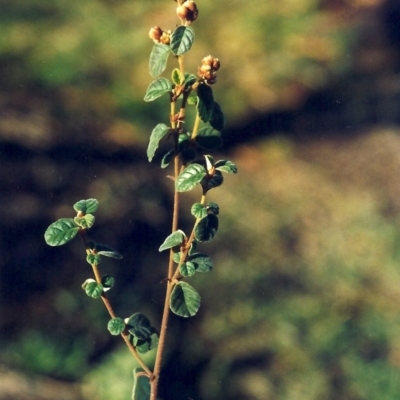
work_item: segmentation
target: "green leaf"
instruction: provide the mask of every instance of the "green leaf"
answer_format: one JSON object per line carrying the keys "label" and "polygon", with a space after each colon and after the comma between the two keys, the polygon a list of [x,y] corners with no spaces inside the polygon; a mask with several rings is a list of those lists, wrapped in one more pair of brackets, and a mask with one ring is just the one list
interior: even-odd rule
{"label": "green leaf", "polygon": [[187,317],[194,316],[200,308],[200,296],[192,286],[185,282],[178,282],[173,289],[170,299],[170,307],[171,311],[178,315],[183,317]]}
{"label": "green leaf", "polygon": [[213,267],[213,263],[210,257],[202,253],[197,252],[192,254],[188,257],[188,263],[189,261],[193,264],[195,268],[196,272],[209,272]]}
{"label": "green leaf", "polygon": [[132,396],[132,400],[149,400],[150,396],[150,384],[149,377],[146,376],[144,372],[141,368],[135,368],[133,371],[134,382],[133,387]]}
{"label": "green leaf", "polygon": [[166,168],[170,163],[174,156],[174,151],[173,149],[169,151],[163,156],[161,163],[161,168]]}
{"label": "green leaf", "polygon": [[185,77],[182,73],[178,68],[174,68],[174,69],[171,76],[172,80],[175,85],[182,85],[185,81]]}
{"label": "green leaf", "polygon": [[206,174],[206,170],[202,165],[198,164],[191,164],[181,172],[176,181],[176,190],[179,192],[183,192],[192,190],[198,183],[200,183]]}
{"label": "green leaf", "polygon": [[82,288],[86,291],[85,292],[88,296],[96,299],[100,297],[102,297],[101,296],[103,292],[103,286],[92,279],[88,279],[82,284]]}
{"label": "green leaf", "polygon": [[125,328],[125,324],[122,318],[112,318],[108,323],[107,328],[111,334],[116,336],[121,334],[124,330]]}
{"label": "green leaf", "polygon": [[195,138],[195,142],[200,146],[205,149],[210,150],[215,149],[221,146],[222,142],[221,136],[220,132],[216,130],[209,126],[203,126],[198,132]]}
{"label": "green leaf", "polygon": [[64,244],[71,240],[76,235],[80,228],[74,221],[72,218],[62,218],[51,224],[47,229],[44,235],[45,240],[48,245],[53,246],[59,246]]}
{"label": "green leaf", "polygon": [[225,118],[220,106],[217,102],[213,101],[213,107],[211,117],[209,121],[210,125],[215,129],[220,131],[224,128],[225,124]]}
{"label": "green leaf", "polygon": [[178,245],[182,244],[186,236],[185,233],[181,230],[177,230],[169,235],[165,240],[161,246],[160,245],[159,252],[160,252],[164,250],[169,249]]}
{"label": "green leaf", "polygon": [[142,313],[139,312],[132,315],[124,321],[125,322],[130,333],[139,339],[144,340],[148,339],[156,330],[151,326],[150,320]]}
{"label": "green leaf", "polygon": [[149,102],[153,101],[166,93],[170,92],[172,88],[171,82],[167,79],[163,77],[159,77],[148,86],[144,99],[144,101]]}
{"label": "green leaf", "polygon": [[77,212],[81,212],[84,214],[90,213],[94,213],[97,210],[98,206],[98,200],[93,198],[85,200],[81,200],[74,204],[73,207]]}
{"label": "green leaf", "polygon": [[220,160],[215,163],[215,168],[218,170],[223,172],[236,174],[237,172],[237,167],[233,162],[226,160]]}
{"label": "green leaf", "polygon": [[157,149],[159,145],[160,140],[169,132],[169,127],[166,125],[162,123],[156,125],[151,134],[150,139],[149,146],[148,144],[147,154],[149,162],[151,162]]}
{"label": "green leaf", "polygon": [[191,214],[196,218],[202,218],[206,216],[207,214],[207,210],[205,206],[200,203],[194,203],[191,208]]}
{"label": "green leaf", "polygon": [[121,254],[111,247],[107,245],[98,243],[95,243],[94,248],[95,252],[100,255],[117,259],[121,259],[123,258],[122,254]]}
{"label": "green leaf", "polygon": [[114,286],[115,282],[115,280],[113,276],[109,275],[106,275],[102,277],[101,280],[102,286],[103,284],[104,291],[106,291],[110,289]]}
{"label": "green leaf", "polygon": [[185,83],[185,88],[188,88],[192,86],[197,80],[197,79],[196,75],[188,73],[185,73],[185,78],[184,85]]}
{"label": "green leaf", "polygon": [[208,122],[212,116],[214,104],[213,95],[211,87],[210,87],[205,84],[200,84],[197,89],[198,102],[197,103],[197,109],[199,116],[203,122]]}
{"label": "green leaf", "polygon": [[214,237],[218,229],[218,217],[212,214],[208,214],[208,215],[200,220],[195,229],[195,237],[198,241],[202,242],[209,241]]}
{"label": "green leaf", "polygon": [[96,254],[88,254],[86,258],[87,262],[91,265],[99,265],[101,259],[100,255]]}
{"label": "green leaf", "polygon": [[170,42],[171,50],[176,56],[182,55],[189,51],[193,43],[194,39],[194,32],[192,28],[187,26],[180,26],[172,32]]}
{"label": "green leaf", "polygon": [[83,216],[85,217],[77,217],[79,216],[74,217],[74,222],[82,228],[85,229],[90,229],[93,225],[95,221],[95,216],[94,218],[93,214],[87,214]]}
{"label": "green leaf", "polygon": [[158,335],[157,333],[153,333],[148,339],[144,340],[138,339],[134,337],[133,338],[133,343],[136,349],[139,353],[144,354],[153,349],[157,347],[159,340]]}
{"label": "green leaf", "polygon": [[164,44],[160,43],[154,43],[150,56],[149,63],[149,69],[150,75],[154,78],[158,77],[165,70],[167,63],[168,57],[170,53],[170,49],[169,45]]}
{"label": "green leaf", "polygon": [[196,269],[193,263],[189,262],[185,263],[182,263],[180,267],[180,271],[181,275],[185,277],[189,277],[194,275],[196,271]]}

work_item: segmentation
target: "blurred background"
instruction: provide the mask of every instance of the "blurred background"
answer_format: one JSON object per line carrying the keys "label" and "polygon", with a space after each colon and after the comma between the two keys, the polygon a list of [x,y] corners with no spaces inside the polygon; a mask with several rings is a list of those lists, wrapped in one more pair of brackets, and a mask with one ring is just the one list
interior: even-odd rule
{"label": "blurred background", "polygon": [[[198,274],[189,281],[202,295],[202,308],[193,319],[171,318],[160,396],[163,400],[397,400],[400,396],[400,4],[390,0],[291,0],[258,2],[198,0],[199,18],[193,24],[197,39],[185,62],[189,72],[196,72],[202,58],[210,53],[222,60],[214,95],[228,119],[220,158],[229,158],[238,165],[239,174],[227,177],[223,186],[208,197],[220,206],[220,228],[215,240],[200,247],[215,260],[211,274]],[[46,246],[43,236],[48,225],[56,219],[74,215],[72,203],[92,196],[100,201],[92,234],[96,240],[114,247],[125,256],[122,260],[104,260],[100,270],[117,278],[109,297],[121,318],[142,310],[158,327],[163,301],[166,259],[156,250],[170,231],[171,185],[157,159],[150,164],[145,155],[151,129],[159,122],[168,123],[168,101],[165,97],[149,104],[142,101],[149,82],[148,59],[152,45],[147,33],[154,24],[172,30],[178,22],[173,1],[95,0],[1,0],[0,5],[0,205],[0,400],[129,399],[134,362],[120,339],[110,336],[106,327],[109,318],[101,302],[86,297],[80,286],[92,274],[78,239],[58,249]],[[195,191],[184,196],[180,226],[185,231],[192,225],[189,207],[201,195]]]}

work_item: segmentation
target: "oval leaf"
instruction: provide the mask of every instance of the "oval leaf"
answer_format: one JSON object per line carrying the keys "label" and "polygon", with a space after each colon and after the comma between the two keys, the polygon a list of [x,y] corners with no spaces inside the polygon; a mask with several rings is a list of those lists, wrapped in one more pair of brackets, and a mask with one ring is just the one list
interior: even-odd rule
{"label": "oval leaf", "polygon": [[44,235],[46,243],[51,246],[59,246],[64,244],[71,240],[76,235],[80,228],[74,221],[72,218],[62,218],[51,224],[47,229]]}
{"label": "oval leaf", "polygon": [[210,257],[204,254],[200,253],[194,253],[188,257],[188,262],[190,262],[194,265],[196,272],[209,272],[213,267],[213,263]]}
{"label": "oval leaf", "polygon": [[172,72],[172,73],[171,77],[174,84],[177,85],[182,85],[185,81],[185,77],[183,73],[177,68],[175,68]]}
{"label": "oval leaf", "polygon": [[212,214],[210,214],[200,220],[195,229],[195,237],[199,242],[210,241],[214,237],[218,229],[218,217]]}
{"label": "oval leaf", "polygon": [[82,288],[86,291],[85,292],[88,296],[96,299],[100,297],[102,297],[101,296],[103,292],[103,286],[92,279],[88,279],[82,284]]}
{"label": "oval leaf", "polygon": [[172,86],[170,81],[164,77],[160,77],[151,83],[150,84],[147,89],[144,99],[144,101],[149,102],[154,100],[171,91]]}
{"label": "oval leaf", "polygon": [[99,265],[100,261],[100,255],[96,254],[90,254],[92,253],[88,254],[86,258],[87,262],[91,265]]}
{"label": "oval leaf", "polygon": [[185,277],[189,277],[194,275],[196,271],[196,269],[193,263],[189,262],[185,263],[182,263],[180,267],[180,271],[181,275]]}
{"label": "oval leaf", "polygon": [[123,332],[125,328],[125,324],[122,318],[112,318],[108,323],[107,328],[111,334],[112,335],[119,335]]}
{"label": "oval leaf", "polygon": [[200,296],[197,292],[192,286],[185,282],[179,282],[173,289],[170,299],[170,307],[171,311],[178,315],[182,317],[190,317],[196,314],[200,307]]}
{"label": "oval leaf", "polygon": [[170,52],[170,48],[168,45],[160,43],[154,43],[150,56],[149,63],[149,69],[150,75],[154,78],[158,77],[165,69],[167,64],[168,57]]}
{"label": "oval leaf", "polygon": [[198,183],[200,183],[206,174],[206,170],[202,165],[198,164],[191,164],[181,172],[176,181],[176,190],[179,192],[183,192],[192,190]]}
{"label": "oval leaf", "polygon": [[215,163],[215,168],[220,171],[228,173],[232,173],[236,174],[237,172],[237,167],[233,162],[226,160],[220,160]]}
{"label": "oval leaf", "polygon": [[205,84],[200,84],[197,89],[197,94],[198,98],[197,105],[197,109],[199,116],[203,122],[207,122],[211,119],[213,111],[214,104],[213,95],[211,87],[210,87]]}
{"label": "oval leaf", "polygon": [[210,150],[215,149],[221,146],[222,142],[221,136],[220,132],[216,130],[209,126],[205,126],[200,129],[197,134],[195,138],[195,142],[200,146],[205,149]]}
{"label": "oval leaf", "polygon": [[188,51],[189,51],[193,43],[194,39],[194,32],[192,28],[188,26],[180,26],[174,30],[174,31],[171,35],[171,42],[170,40],[171,51],[176,55],[182,55]]}
{"label": "oval leaf", "polygon": [[79,217],[77,216],[74,218],[74,222],[78,225],[84,229],[90,229],[93,225],[95,221],[95,217],[91,214],[87,214],[83,217]]}
{"label": "oval leaf", "polygon": [[159,250],[160,252],[164,250],[169,249],[178,245],[182,244],[186,236],[184,232],[181,230],[177,230],[168,236],[160,247]]}
{"label": "oval leaf", "polygon": [[77,212],[81,212],[84,214],[90,213],[94,213],[97,210],[98,206],[98,200],[93,198],[85,200],[81,200],[74,204],[73,207]]}
{"label": "oval leaf", "polygon": [[200,203],[194,203],[191,208],[191,214],[196,218],[202,218],[206,216],[207,214],[207,209]]}
{"label": "oval leaf", "polygon": [[160,140],[169,132],[169,128],[166,124],[160,123],[154,128],[151,134],[150,139],[149,146],[148,144],[147,154],[149,162],[151,162],[157,149],[159,145]]}

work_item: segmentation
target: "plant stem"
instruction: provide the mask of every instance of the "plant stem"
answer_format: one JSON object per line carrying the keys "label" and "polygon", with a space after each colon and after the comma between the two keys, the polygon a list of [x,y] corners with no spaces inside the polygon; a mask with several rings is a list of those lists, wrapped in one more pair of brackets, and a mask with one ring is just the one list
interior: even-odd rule
{"label": "plant stem", "polygon": [[[150,384],[151,388],[150,400],[156,400],[162,360],[165,343],[170,310],[169,309],[169,302],[172,291],[175,284],[171,279],[173,275],[173,253],[171,249],[168,268],[168,274],[167,287],[165,297],[162,320],[161,324],[159,340],[155,362],[153,374]],[[179,211],[179,193],[175,188],[174,193],[174,201],[172,223],[172,232],[176,231],[178,227]],[[179,174],[180,164],[180,158],[177,149],[177,139],[175,139],[174,175],[176,181]]]}

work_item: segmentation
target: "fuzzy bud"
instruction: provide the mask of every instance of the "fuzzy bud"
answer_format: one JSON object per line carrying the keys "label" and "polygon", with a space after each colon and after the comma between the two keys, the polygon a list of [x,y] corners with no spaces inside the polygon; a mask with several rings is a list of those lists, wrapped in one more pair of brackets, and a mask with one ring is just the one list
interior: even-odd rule
{"label": "fuzzy bud", "polygon": [[149,32],[149,37],[156,43],[160,43],[160,39],[163,33],[163,32],[161,28],[157,26],[155,26],[151,28]]}
{"label": "fuzzy bud", "polygon": [[198,11],[197,6],[195,2],[190,0],[187,0],[181,5],[177,7],[176,11],[179,18],[190,23],[196,20],[198,15]]}
{"label": "fuzzy bud", "polygon": [[204,80],[207,84],[213,84],[215,83],[217,78],[216,76],[216,72],[220,67],[220,63],[219,59],[210,55],[208,56],[203,58],[202,63],[202,64],[198,69],[198,76]]}

